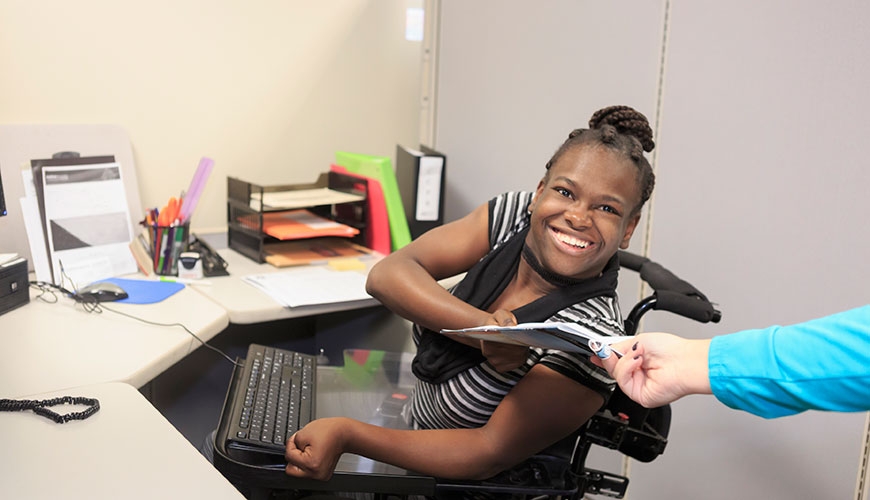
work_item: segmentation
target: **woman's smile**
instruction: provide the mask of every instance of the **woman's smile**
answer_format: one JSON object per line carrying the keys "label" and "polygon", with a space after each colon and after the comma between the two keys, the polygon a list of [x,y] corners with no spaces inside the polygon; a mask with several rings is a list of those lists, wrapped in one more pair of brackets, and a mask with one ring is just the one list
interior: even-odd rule
{"label": "woman's smile", "polygon": [[574,253],[579,251],[583,251],[591,247],[595,244],[594,242],[571,235],[560,230],[552,226],[549,227],[550,233],[557,242],[560,243],[560,247],[565,249],[570,252]]}

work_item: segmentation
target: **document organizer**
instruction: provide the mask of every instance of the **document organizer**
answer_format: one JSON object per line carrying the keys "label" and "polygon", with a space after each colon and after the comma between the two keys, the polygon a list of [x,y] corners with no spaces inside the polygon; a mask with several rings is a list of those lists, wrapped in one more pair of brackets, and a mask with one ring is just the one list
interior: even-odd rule
{"label": "document organizer", "polygon": [[266,186],[262,186],[232,177],[227,178],[228,247],[260,263],[266,262],[270,246],[282,242],[264,232],[264,214],[294,210],[304,208],[315,214],[355,228],[360,232],[349,240],[363,246],[368,228],[366,222],[367,185],[356,177],[335,172],[325,172],[320,175],[315,183]]}

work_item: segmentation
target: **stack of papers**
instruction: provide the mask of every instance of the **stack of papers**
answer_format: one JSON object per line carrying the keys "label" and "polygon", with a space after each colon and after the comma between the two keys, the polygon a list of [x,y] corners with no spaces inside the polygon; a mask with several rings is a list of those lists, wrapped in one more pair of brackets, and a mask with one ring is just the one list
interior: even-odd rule
{"label": "stack of papers", "polygon": [[[362,201],[366,198],[360,195],[324,188],[308,189],[262,193],[262,210],[281,210],[303,208],[318,205],[328,205],[352,202]],[[251,193],[250,208],[260,211],[261,193]]]}
{"label": "stack of papers", "polygon": [[352,237],[358,234],[359,230],[350,226],[319,216],[305,209],[299,209],[286,212],[275,212],[263,214],[263,232],[280,240],[289,240],[322,237],[327,236]]}
{"label": "stack of papers", "polygon": [[0,255],[0,266],[4,265],[11,262],[15,261],[19,259],[19,255],[16,253],[3,253],[1,254]]}
{"label": "stack of papers", "polygon": [[370,256],[372,251],[343,238],[317,238],[297,240],[265,245],[266,261],[276,267],[283,267],[331,262],[336,259],[356,259]]}
{"label": "stack of papers", "polygon": [[352,271],[334,271],[324,266],[299,267],[289,271],[246,276],[242,280],[261,290],[277,302],[288,308],[312,305],[329,304],[371,299],[372,297],[365,290],[366,275]]}

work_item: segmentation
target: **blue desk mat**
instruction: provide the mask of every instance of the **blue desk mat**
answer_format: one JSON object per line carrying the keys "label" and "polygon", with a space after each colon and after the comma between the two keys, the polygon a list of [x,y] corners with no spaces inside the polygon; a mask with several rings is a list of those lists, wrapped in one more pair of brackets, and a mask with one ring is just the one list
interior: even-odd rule
{"label": "blue desk mat", "polygon": [[117,301],[118,303],[141,304],[148,304],[160,302],[171,296],[184,288],[184,284],[180,283],[149,280],[126,279],[120,278],[110,278],[100,281],[110,282],[120,286],[128,294],[128,298]]}

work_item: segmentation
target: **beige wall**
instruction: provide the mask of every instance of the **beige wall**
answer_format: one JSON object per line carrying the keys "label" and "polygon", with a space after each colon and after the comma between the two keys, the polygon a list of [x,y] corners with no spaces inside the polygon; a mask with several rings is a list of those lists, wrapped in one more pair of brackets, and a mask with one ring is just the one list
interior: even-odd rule
{"label": "beige wall", "polygon": [[214,158],[215,168],[191,223],[195,231],[226,226],[226,177],[230,175],[261,183],[313,182],[319,172],[327,171],[337,149],[393,157],[396,143],[416,144],[419,129],[420,43],[404,40],[405,8],[423,3],[418,0],[330,0],[326,2],[265,0],[250,2],[203,0],[134,2],[124,1],[0,0],[0,124],[111,123],[125,127],[132,142],[142,203],[147,207],[161,204],[187,186],[201,156]]}

